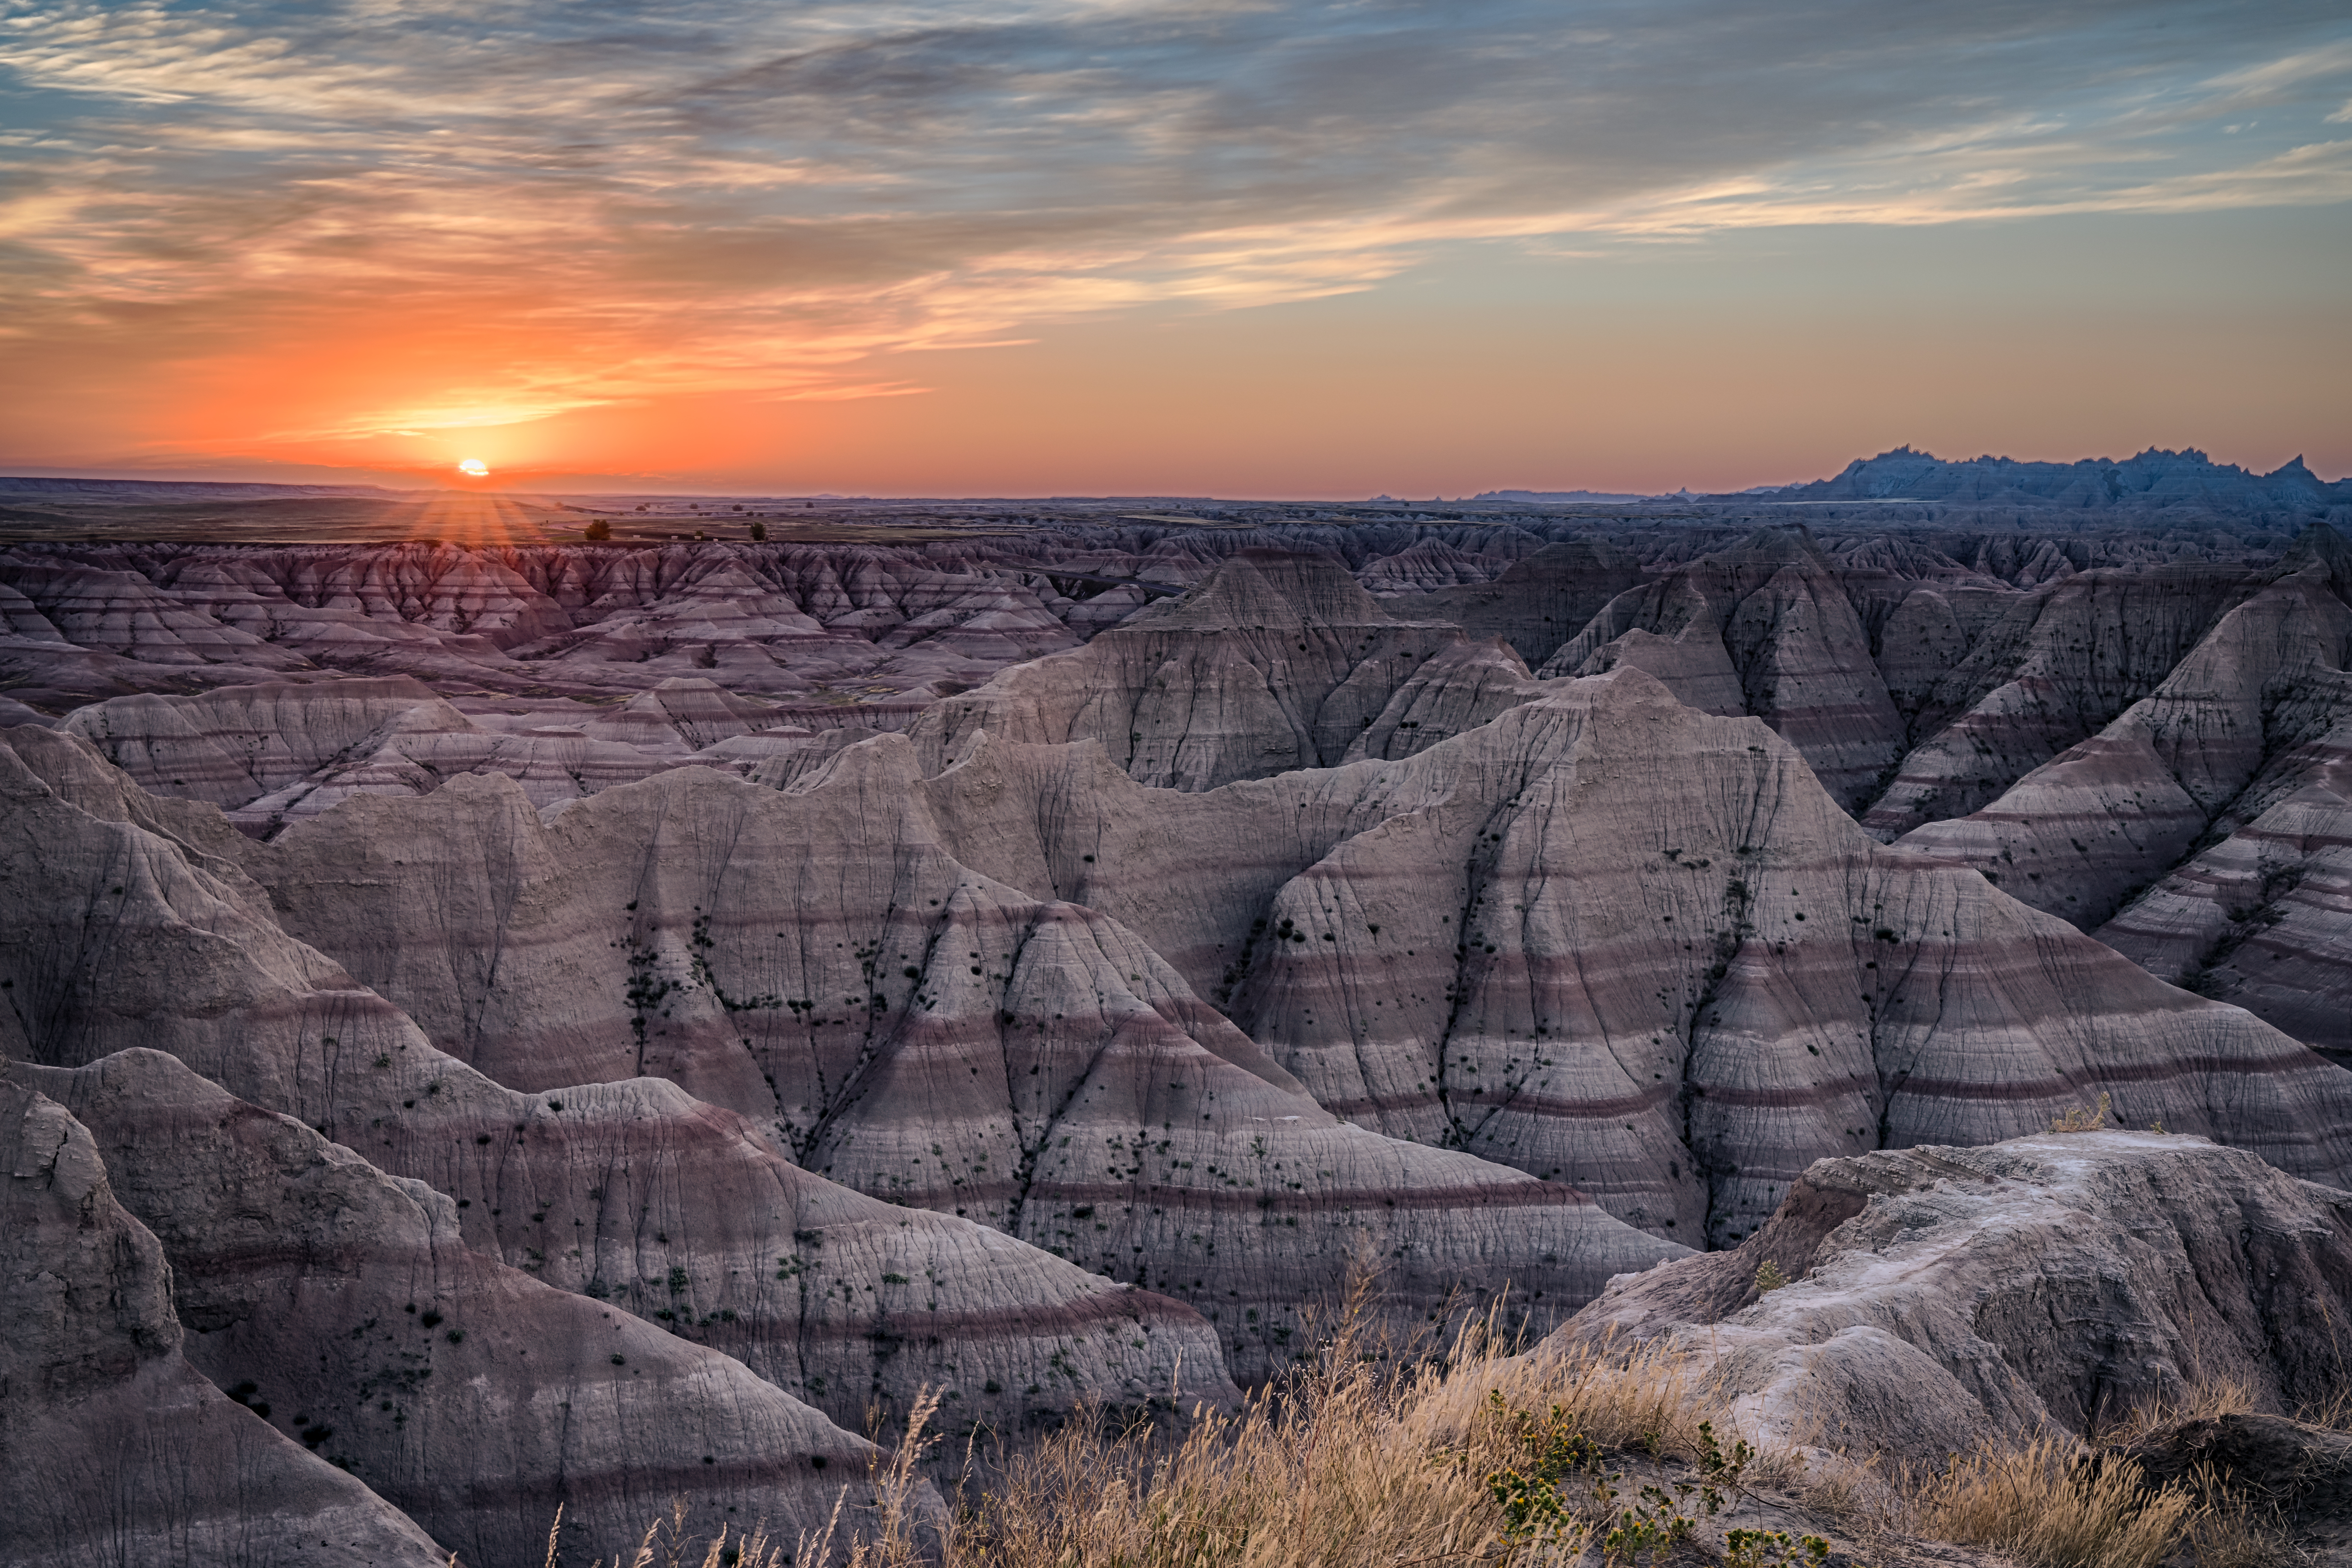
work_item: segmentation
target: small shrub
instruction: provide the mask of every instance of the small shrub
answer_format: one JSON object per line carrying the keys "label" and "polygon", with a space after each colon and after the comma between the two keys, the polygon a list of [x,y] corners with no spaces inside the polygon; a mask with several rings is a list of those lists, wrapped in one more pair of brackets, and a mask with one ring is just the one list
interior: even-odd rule
{"label": "small shrub", "polygon": [[1795,1568],[1803,1563],[1817,1568],[1827,1562],[1829,1547],[1825,1539],[1812,1535],[1790,1536],[1786,1531],[1747,1529],[1729,1531],[1725,1537],[1724,1568]]}
{"label": "small shrub", "polygon": [[1758,1268],[1755,1278],[1755,1287],[1759,1294],[1766,1294],[1784,1288],[1790,1283],[1775,1261],[1768,1258]]}
{"label": "small shrub", "polygon": [[2105,1127],[2112,1108],[2110,1093],[2102,1090],[2095,1106],[2088,1107],[2079,1106],[2052,1121],[2050,1130],[2053,1133],[2074,1133],[2102,1130]]}

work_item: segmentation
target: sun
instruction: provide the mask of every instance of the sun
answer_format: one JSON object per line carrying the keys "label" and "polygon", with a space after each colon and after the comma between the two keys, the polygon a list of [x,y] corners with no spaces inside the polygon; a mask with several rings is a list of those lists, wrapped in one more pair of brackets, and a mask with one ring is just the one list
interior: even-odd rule
{"label": "sun", "polygon": [[458,462],[457,466],[459,472],[470,478],[483,478],[488,476],[489,470],[482,459],[476,458],[467,458]]}

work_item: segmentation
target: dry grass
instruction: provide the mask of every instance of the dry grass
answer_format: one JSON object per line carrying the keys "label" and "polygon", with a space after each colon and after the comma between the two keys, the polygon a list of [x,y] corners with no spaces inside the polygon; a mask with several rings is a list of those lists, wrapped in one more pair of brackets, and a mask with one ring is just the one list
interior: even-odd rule
{"label": "dry grass", "polygon": [[2293,1568],[2304,1561],[2304,1555],[2294,1548],[2284,1513],[2275,1503],[2260,1501],[2212,1486],[2208,1489],[2208,1503],[2190,1531],[2190,1550],[2198,1568]]}
{"label": "dry grass", "polygon": [[[2064,1438],[1959,1458],[1940,1474],[1810,1475],[1796,1455],[1740,1453],[1721,1393],[1691,1360],[1634,1347],[1514,1352],[1486,1321],[1434,1356],[1368,1342],[1349,1313],[1316,1363],[1228,1413],[1200,1411],[1182,1435],[1083,1418],[984,1477],[975,1470],[941,1518],[920,1479],[937,1397],[919,1400],[902,1438],[857,1492],[843,1491],[827,1523],[784,1549],[757,1534],[705,1544],[651,1531],[632,1562],[614,1558],[611,1568],[772,1568],[835,1563],[856,1568],[1642,1568],[1695,1546],[1712,1558],[1728,1543],[1706,1497],[1784,1488],[1831,1532],[1876,1542],[1895,1532],[1986,1547],[2035,1568],[2148,1568],[2185,1546],[2200,1568],[2287,1568],[2292,1557],[2275,1519],[2214,1483],[2148,1487],[2136,1464]],[[2249,1392],[2228,1383],[2200,1383],[2178,1406],[2133,1411],[2115,1431],[2127,1436],[2175,1420],[2250,1407]],[[1682,1461],[1658,1475],[1680,1498],[1616,1474],[1643,1459]],[[1780,1546],[1747,1548],[1769,1568],[1799,1563],[1803,1542],[1780,1537]],[[1628,1532],[1629,1509],[1676,1530]]]}
{"label": "dry grass", "polygon": [[1941,1540],[1986,1546],[2042,1568],[2153,1568],[2205,1512],[2193,1496],[2175,1483],[2150,1489],[2137,1466],[2118,1457],[2086,1451],[2070,1440],[2042,1440],[2015,1450],[1956,1459],[1943,1475],[1916,1489],[1912,1499],[1920,1532]]}
{"label": "dry grass", "polygon": [[968,1488],[948,1529],[935,1539],[911,1507],[923,1438],[919,1419],[885,1476],[898,1500],[852,1522],[842,1514],[799,1542],[793,1561],[818,1563],[837,1553],[853,1568],[901,1568],[933,1561],[950,1568],[1319,1568],[1360,1564],[1410,1568],[1500,1563],[1523,1568],[1576,1561],[1589,1532],[1582,1521],[1551,1532],[1511,1531],[1493,1485],[1496,1474],[1527,1463],[1544,1433],[1572,1433],[1594,1447],[1696,1457],[1709,1404],[1679,1361],[1640,1351],[1511,1353],[1488,1320],[1465,1331],[1442,1357],[1372,1342],[1360,1329],[1366,1314],[1349,1310],[1313,1368],[1254,1395],[1237,1413],[1198,1412],[1181,1437],[1084,1418],[1009,1462],[986,1483]]}
{"label": "dry grass", "polygon": [[1142,1429],[1114,1433],[1098,1423],[1079,1423],[1018,1460],[964,1511],[948,1559],[957,1568],[1300,1568],[1324,1564],[1443,1565],[1516,1561],[1531,1568],[1567,1543],[1523,1542],[1514,1554],[1490,1478],[1527,1459],[1531,1429],[1514,1412],[1547,1411],[1543,1425],[1578,1432],[1598,1447],[1682,1450],[1696,1445],[1698,1405],[1680,1366],[1652,1355],[1578,1353],[1506,1357],[1485,1324],[1465,1334],[1442,1359],[1395,1358],[1361,1338],[1351,1312],[1313,1371],[1261,1394],[1233,1415],[1205,1415],[1172,1445]]}
{"label": "dry grass", "polygon": [[2120,1416],[2101,1425],[2095,1440],[2102,1446],[2129,1445],[2162,1428],[2188,1422],[2251,1412],[2257,1407],[2252,1386],[2234,1379],[2200,1375],[2189,1384],[2178,1400],[2151,1402],[2132,1407]]}

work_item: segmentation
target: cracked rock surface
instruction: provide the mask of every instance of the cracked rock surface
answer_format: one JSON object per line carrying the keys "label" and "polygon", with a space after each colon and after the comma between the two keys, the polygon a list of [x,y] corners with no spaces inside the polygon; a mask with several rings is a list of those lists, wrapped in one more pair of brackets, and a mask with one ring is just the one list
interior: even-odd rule
{"label": "cracked rock surface", "polygon": [[[1686,1350],[1727,1378],[1738,1413],[1780,1440],[1820,1452],[1905,1458],[1933,1466],[1989,1438],[2081,1434],[2145,1405],[2179,1402],[2198,1379],[2242,1380],[2269,1411],[2324,1401],[2343,1386],[2338,1328],[2352,1307],[2352,1192],[2293,1179],[2249,1154],[2195,1138],[2110,1131],[2032,1136],[1979,1147],[1920,1147],[1821,1161],[1806,1172],[1766,1226],[1737,1249],[1690,1258],[1617,1281],[1560,1333],[1568,1341],[1626,1334]],[[1764,1291],[1758,1277],[1768,1262],[1790,1284]]]}

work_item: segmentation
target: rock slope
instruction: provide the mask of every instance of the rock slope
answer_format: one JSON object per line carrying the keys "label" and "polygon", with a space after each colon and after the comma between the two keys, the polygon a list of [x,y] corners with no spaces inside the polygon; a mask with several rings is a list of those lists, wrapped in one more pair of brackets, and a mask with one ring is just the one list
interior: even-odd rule
{"label": "rock slope", "polygon": [[[320,1131],[394,1175],[420,1179],[455,1200],[467,1245],[527,1274],[631,1310],[678,1335],[723,1351],[837,1421],[857,1426],[872,1399],[902,1412],[923,1383],[954,1389],[956,1426],[1015,1431],[1060,1418],[1084,1394],[1133,1403],[1231,1399],[1211,1329],[1188,1306],[1111,1282],[971,1222],[862,1198],[791,1163],[757,1128],[663,1081],[641,1079],[525,1093],[495,1084],[433,1047],[404,1014],[274,924],[265,891],[201,845],[244,841],[200,806],[147,801],[71,738],[20,730],[0,757],[0,1054],[34,1065],[79,1068],[135,1046],[163,1049],[238,1098]],[[184,841],[174,817],[195,819]]]}
{"label": "rock slope", "polygon": [[1871,657],[1870,640],[1831,563],[1802,532],[1762,530],[1738,549],[1712,556],[1613,601],[1538,671],[1544,675],[1596,674],[1622,666],[1643,669],[1664,682],[1679,700],[1709,713],[1757,715],[1796,746],[1832,796],[1850,810],[1874,796],[1903,751],[1904,728]]}
{"label": "rock slope", "polygon": [[[288,926],[407,1009],[444,1047],[520,1089],[652,1072],[764,1124],[802,1161],[868,1191],[979,1216],[1124,1277],[1168,1253],[1154,1231],[1114,1241],[1130,1204],[1212,1243],[1165,1195],[1105,1197],[1180,1184],[1297,1183],[1310,1202],[1364,1211],[1350,1191],[1395,1196],[1388,1169],[1280,1152],[1335,1114],[1431,1149],[1459,1150],[1578,1190],[1640,1230],[1722,1243],[1745,1236],[1813,1159],[1877,1145],[2010,1137],[2109,1089],[2131,1120],[2214,1134],[2317,1179],[2352,1173],[2352,1079],[2244,1014],[2186,995],[1960,871],[1876,846],[1836,808],[1790,747],[1758,722],[1697,714],[1638,670],[1577,681],[1403,762],[1363,762],[1188,793],[1139,784],[1095,742],[1026,745],[966,736],[964,759],[925,781],[911,736],[850,745],[779,795],[689,769],[598,795],[544,825],[510,785],[464,779],[423,800],[355,802],[247,854]],[[1223,1136],[1234,1116],[1265,1118],[1265,1171],[1173,1135]],[[1181,1269],[1142,1276],[1187,1295],[1242,1289]],[[1442,1260],[1453,1244],[1398,1235],[1379,1249]],[[1444,1166],[1415,1165],[1414,1182],[1443,1188]],[[1070,1219],[1095,1206],[1095,1247]]]}
{"label": "rock slope", "polygon": [[1927,823],[1966,815],[1988,804],[2030,772],[2105,726],[2130,705],[2155,691],[2230,608],[2255,589],[2255,574],[2199,565],[2073,574],[2023,595],[2005,595],[1982,605],[2000,614],[1970,636],[1931,588],[1904,597],[1880,636],[1880,664],[1895,690],[1895,661],[1916,652],[1926,666],[1902,702],[1916,741],[1889,784],[1861,817],[1866,828],[1886,841]]}
{"label": "rock slope", "polygon": [[909,731],[934,770],[982,731],[1000,739],[1051,744],[1094,738],[1139,782],[1188,791],[1340,761],[1423,664],[1464,640],[1460,628],[1447,622],[1396,620],[1332,558],[1255,550],[1234,556],[1184,598],[1153,604],[1079,650],[1013,668],[982,688],[936,705]]}
{"label": "rock slope", "polygon": [[197,696],[140,694],[79,708],[56,728],[88,740],[106,758],[157,795],[214,802],[247,832],[266,837],[352,795],[422,795],[456,775],[499,773],[517,781],[535,805],[547,806],[690,763],[740,773],[822,741],[770,705],[741,699],[703,678],[673,677],[609,710],[563,701],[463,712],[414,678],[397,677],[224,687]]}
{"label": "rock slope", "polygon": [[2327,531],[2315,531],[2265,586],[2228,610],[2154,690],[2095,735],[2027,774],[1992,804],[1965,817],[1931,824],[1904,836],[1902,845],[1997,876],[2018,898],[2091,929],[2169,870],[2203,840],[2226,837],[2298,788],[2326,781],[2352,752],[2352,547]]}
{"label": "rock slope", "polygon": [[422,1531],[356,1480],[233,1402],[187,1363],[171,1298],[172,1274],[157,1239],[117,1202],[91,1136],[62,1106],[18,1082],[0,1079],[0,1235],[6,1238],[0,1302],[9,1325],[6,1361],[0,1364],[0,1459],[9,1478],[10,1503],[0,1510],[0,1563],[26,1567],[101,1561],[194,1568],[231,1561],[262,1567],[333,1562],[387,1568],[441,1568],[446,1554]]}
{"label": "rock slope", "polygon": [[648,1522],[682,1502],[695,1535],[761,1519],[787,1538],[821,1526],[839,1488],[867,1470],[875,1450],[729,1357],[682,1340],[618,1308],[554,1289],[465,1247],[455,1201],[418,1182],[394,1178],[301,1124],[236,1100],[163,1053],[132,1049],[76,1070],[16,1066],[12,1080],[47,1092],[92,1131],[117,1197],[163,1241],[189,1360],[247,1408],[372,1489],[467,1563],[519,1563],[541,1553],[560,1505],[566,1549],[593,1557],[629,1552]]}
{"label": "rock slope", "polygon": [[2244,1008],[2336,1061],[2352,1066],[2352,804],[2336,791],[2314,783],[2286,797],[2243,828],[2184,864],[2095,931],[2098,939],[2168,982]]}
{"label": "rock slope", "polygon": [[[1932,1467],[1990,1438],[2084,1434],[2145,1406],[2179,1403],[2201,1380],[2240,1381],[2270,1410],[2326,1400],[2343,1388],[2340,1326],[2352,1308],[2352,1193],[2291,1179],[2247,1153],[2191,1138],[2116,1131],[2027,1137],[1981,1148],[1922,1147],[1822,1161],[1809,1168],[1766,1226],[1737,1249],[1684,1260],[1618,1280],[1560,1333],[1564,1342],[1630,1336],[1671,1346],[1712,1366],[1749,1428],[1817,1453],[1905,1459]],[[1758,1277],[1768,1263],[1790,1284],[1765,1291]]]}
{"label": "rock slope", "polygon": [[1389,601],[1391,612],[1410,618],[1450,621],[1461,626],[1473,644],[1500,637],[1530,668],[1542,666],[1562,644],[1577,635],[1617,596],[1640,585],[1643,576],[1636,555],[1603,542],[1580,540],[1551,544],[1512,563],[1491,580],[1440,588],[1412,600],[1400,596]]}

